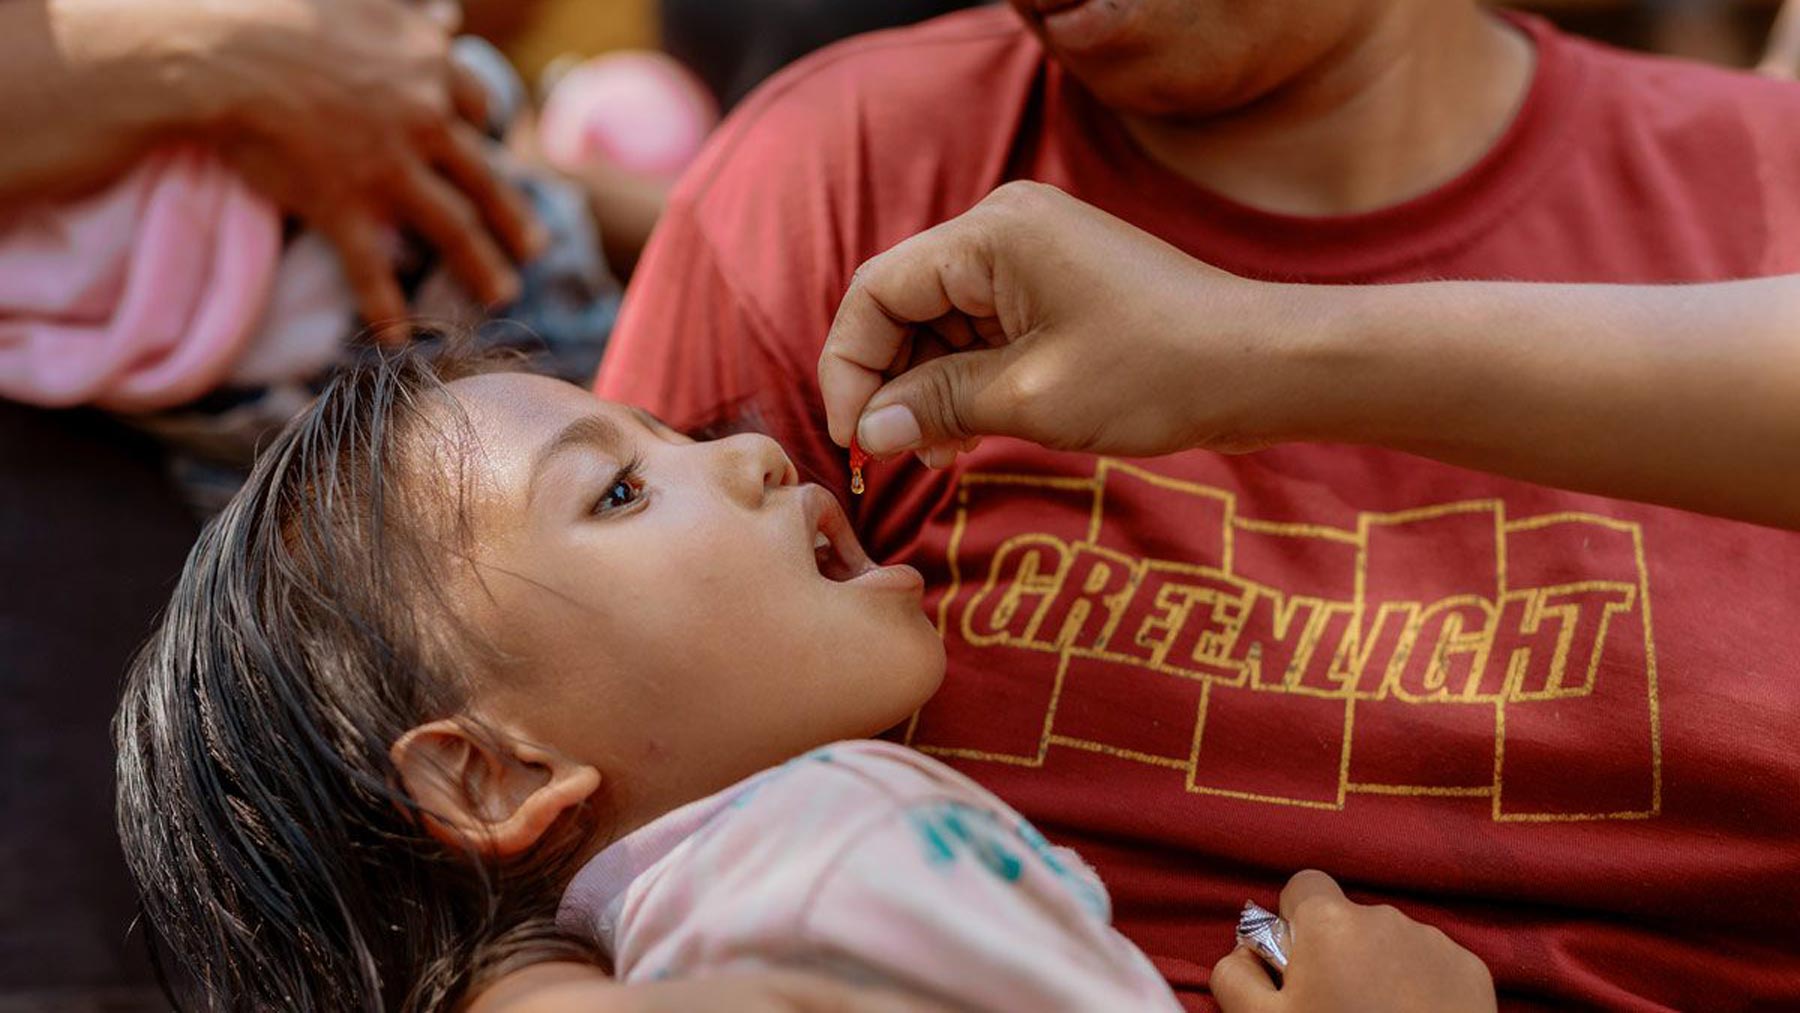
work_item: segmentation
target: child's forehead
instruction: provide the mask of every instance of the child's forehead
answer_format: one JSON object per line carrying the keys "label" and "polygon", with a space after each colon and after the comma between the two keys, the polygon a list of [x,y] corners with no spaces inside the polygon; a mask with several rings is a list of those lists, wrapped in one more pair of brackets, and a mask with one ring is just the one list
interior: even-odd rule
{"label": "child's forehead", "polygon": [[446,388],[462,409],[479,421],[526,429],[560,425],[574,415],[601,413],[611,416],[626,411],[623,407],[597,398],[581,388],[557,378],[520,372],[496,372],[463,377],[450,382]]}
{"label": "child's forehead", "polygon": [[493,373],[460,378],[445,387],[453,401],[451,427],[432,427],[461,429],[462,439],[452,440],[453,452],[437,458],[435,471],[455,470],[441,477],[461,489],[463,497],[494,507],[527,501],[550,460],[572,447],[584,446],[623,458],[649,444],[690,442],[641,409],[597,398],[584,389],[554,378],[522,373]]}
{"label": "child's forehead", "polygon": [[678,433],[653,415],[639,407],[601,399],[585,389],[557,378],[525,373],[492,373],[460,378],[447,385],[449,391],[485,438],[490,433],[511,443],[554,439],[556,434],[575,421],[585,418],[601,419],[628,433],[680,438]]}

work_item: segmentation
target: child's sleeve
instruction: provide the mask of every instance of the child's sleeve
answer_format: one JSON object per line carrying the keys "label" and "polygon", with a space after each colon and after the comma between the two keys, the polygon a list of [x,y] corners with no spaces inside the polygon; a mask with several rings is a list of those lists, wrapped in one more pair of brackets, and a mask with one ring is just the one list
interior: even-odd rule
{"label": "child's sleeve", "polygon": [[993,1010],[1179,1010],[1175,997],[1146,957],[1110,926],[1107,896],[1097,878],[1072,852],[1051,846],[1027,823],[1007,810],[984,807],[974,800],[944,799],[910,802],[842,851],[801,917],[807,942],[832,965],[870,970],[899,986],[963,1007]]}

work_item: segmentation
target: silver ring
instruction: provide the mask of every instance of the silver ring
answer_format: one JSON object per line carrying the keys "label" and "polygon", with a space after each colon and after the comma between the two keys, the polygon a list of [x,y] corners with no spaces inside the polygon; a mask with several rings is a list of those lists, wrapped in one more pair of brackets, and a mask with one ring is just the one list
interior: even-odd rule
{"label": "silver ring", "polygon": [[1240,915],[1236,931],[1236,943],[1254,952],[1277,971],[1286,971],[1291,936],[1288,923],[1284,919],[1251,901],[1246,901]]}

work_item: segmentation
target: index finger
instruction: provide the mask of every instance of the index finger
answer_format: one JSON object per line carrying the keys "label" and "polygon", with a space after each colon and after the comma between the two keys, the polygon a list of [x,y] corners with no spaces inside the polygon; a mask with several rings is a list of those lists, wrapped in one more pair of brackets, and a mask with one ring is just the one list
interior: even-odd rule
{"label": "index finger", "polygon": [[546,239],[544,230],[522,194],[501,177],[486,153],[486,142],[482,135],[467,123],[453,122],[434,138],[434,159],[446,177],[462,191],[464,197],[478,209],[487,226],[521,263],[541,253]]}
{"label": "index finger", "polygon": [[382,238],[382,226],[361,210],[350,210],[314,220],[313,224],[337,250],[347,279],[355,295],[360,315],[366,325],[377,328],[404,317],[407,305],[395,276],[392,258]]}
{"label": "index finger", "polygon": [[1268,1008],[1280,994],[1260,958],[1247,948],[1239,947],[1220,959],[1212,969],[1209,979],[1209,989],[1225,1013],[1253,1013]]}
{"label": "index finger", "polygon": [[847,447],[861,413],[900,354],[914,325],[928,323],[956,311],[974,317],[992,317],[994,310],[992,257],[979,231],[968,224],[965,217],[948,221],[907,239],[864,263],[856,272],[837,311],[820,354],[818,374],[832,440]]}

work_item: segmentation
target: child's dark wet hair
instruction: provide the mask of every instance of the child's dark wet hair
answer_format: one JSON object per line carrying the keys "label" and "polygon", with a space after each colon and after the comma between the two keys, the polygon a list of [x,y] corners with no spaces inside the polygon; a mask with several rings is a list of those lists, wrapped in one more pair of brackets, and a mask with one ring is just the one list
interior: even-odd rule
{"label": "child's dark wet hair", "polygon": [[175,1002],[198,1009],[419,1010],[449,1008],[507,969],[543,959],[599,961],[592,944],[557,932],[553,913],[592,824],[586,806],[568,815],[528,862],[501,865],[442,845],[428,834],[389,757],[394,741],[423,722],[461,715],[485,655],[479,639],[453,616],[437,590],[469,537],[460,498],[429,482],[407,484],[436,447],[456,450],[470,436],[443,385],[459,376],[502,368],[456,351],[380,352],[334,379],[313,406],[264,451],[245,487],[200,536],[160,625],[130,671],[116,723],[119,829]]}

